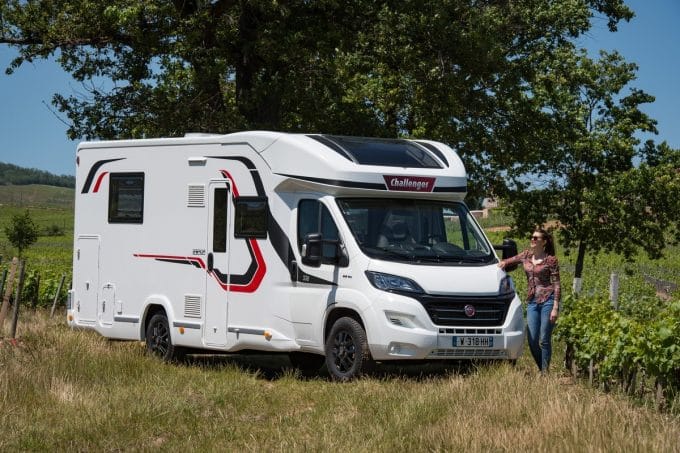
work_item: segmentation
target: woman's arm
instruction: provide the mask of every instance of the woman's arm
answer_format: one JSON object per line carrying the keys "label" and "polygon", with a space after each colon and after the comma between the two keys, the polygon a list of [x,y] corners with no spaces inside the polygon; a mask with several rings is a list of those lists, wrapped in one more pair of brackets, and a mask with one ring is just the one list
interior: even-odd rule
{"label": "woman's arm", "polygon": [[527,258],[529,251],[527,250],[514,256],[500,261],[498,265],[503,270],[506,266],[516,264]]}

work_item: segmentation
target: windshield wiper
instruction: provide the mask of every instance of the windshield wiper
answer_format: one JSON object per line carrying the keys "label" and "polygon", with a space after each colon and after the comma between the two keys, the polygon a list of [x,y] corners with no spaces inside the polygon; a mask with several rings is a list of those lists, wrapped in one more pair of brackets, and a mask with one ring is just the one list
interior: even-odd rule
{"label": "windshield wiper", "polygon": [[372,249],[377,250],[386,254],[387,254],[401,258],[408,258],[413,259],[414,255],[406,251],[402,252],[393,249],[382,247],[371,247]]}

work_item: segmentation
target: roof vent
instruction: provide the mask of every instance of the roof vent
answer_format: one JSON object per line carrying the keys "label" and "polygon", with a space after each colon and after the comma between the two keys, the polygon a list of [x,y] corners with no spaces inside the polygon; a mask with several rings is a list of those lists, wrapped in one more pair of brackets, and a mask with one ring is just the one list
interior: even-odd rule
{"label": "roof vent", "polygon": [[183,136],[186,138],[204,138],[220,136],[221,134],[210,133],[194,132],[188,132]]}

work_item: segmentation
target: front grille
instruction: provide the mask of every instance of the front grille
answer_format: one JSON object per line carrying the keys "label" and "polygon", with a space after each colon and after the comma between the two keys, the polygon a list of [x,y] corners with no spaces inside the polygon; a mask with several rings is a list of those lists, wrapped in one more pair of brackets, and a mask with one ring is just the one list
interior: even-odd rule
{"label": "front grille", "polygon": [[[423,305],[434,324],[440,326],[480,327],[493,326],[500,326],[504,323],[512,297],[484,296],[471,297],[467,296],[443,296],[423,295],[415,298]],[[474,315],[468,316],[465,311],[466,306],[474,307]]]}

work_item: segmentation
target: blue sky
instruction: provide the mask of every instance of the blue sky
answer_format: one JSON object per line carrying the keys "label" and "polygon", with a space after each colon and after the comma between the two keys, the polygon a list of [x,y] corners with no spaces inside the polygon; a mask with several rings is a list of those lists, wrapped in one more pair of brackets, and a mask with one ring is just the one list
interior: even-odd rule
{"label": "blue sky", "polygon": [[[36,168],[59,174],[73,175],[75,170],[74,154],[77,142],[68,140],[66,133],[67,126],[50,110],[52,95],[56,92],[66,95],[81,91],[79,83],[75,82],[52,61],[37,61],[32,64],[25,64],[12,75],[4,75],[4,70],[15,55],[14,51],[5,45],[0,45],[0,162],[9,162],[23,167]],[[636,17],[630,22],[620,24],[618,33],[610,33],[603,18],[594,18],[592,30],[578,42],[593,54],[597,56],[597,49],[617,50],[629,61],[638,64],[638,78],[630,86],[642,89],[656,97],[655,103],[647,105],[642,109],[658,121],[659,136],[653,137],[657,142],[665,140],[674,148],[680,148],[680,23],[680,0],[628,0],[627,4],[635,11]]]}

